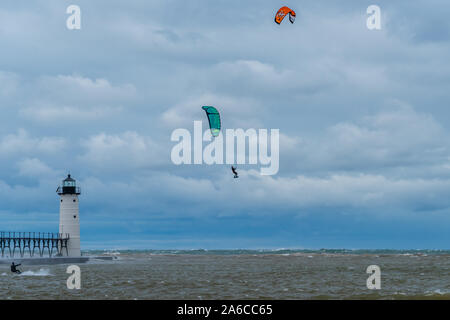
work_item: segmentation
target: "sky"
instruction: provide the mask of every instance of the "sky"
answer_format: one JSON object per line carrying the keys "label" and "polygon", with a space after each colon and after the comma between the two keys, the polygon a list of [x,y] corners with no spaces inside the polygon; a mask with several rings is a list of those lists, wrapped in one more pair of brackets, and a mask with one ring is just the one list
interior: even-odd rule
{"label": "sky", "polygon": [[[445,0],[347,0],[343,1],[195,0],[131,0],[75,0],[16,1],[2,0],[0,7],[0,230],[58,232],[59,200],[55,190],[69,171],[80,187],[81,249],[222,249],[331,248],[450,249],[450,20],[450,3]],[[280,129],[279,172],[275,175],[261,176],[258,165],[238,166],[239,178],[234,180],[229,165],[175,165],[171,160],[171,133],[179,127],[192,131],[194,121],[203,121],[205,131],[207,124],[202,105],[213,105],[220,111],[223,128]],[[74,4],[81,8],[81,30],[68,30],[66,7]],[[284,4],[297,11],[295,23],[274,24],[274,14]],[[366,25],[368,5],[381,7],[381,30],[369,30]]]}

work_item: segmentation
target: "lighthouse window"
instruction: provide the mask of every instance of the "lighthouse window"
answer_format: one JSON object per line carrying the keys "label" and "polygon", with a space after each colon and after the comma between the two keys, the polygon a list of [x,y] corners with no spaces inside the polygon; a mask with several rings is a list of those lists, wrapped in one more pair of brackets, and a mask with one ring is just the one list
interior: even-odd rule
{"label": "lighthouse window", "polygon": [[62,198],[61,201],[62,202],[63,202]]}
{"label": "lighthouse window", "polygon": [[76,215],[72,216],[75,218],[73,219],[76,219]]}
{"label": "lighthouse window", "polygon": [[76,202],[76,199],[73,199],[73,202]]}
{"label": "lighthouse window", "polygon": [[75,187],[75,181],[63,181],[63,186],[66,187]]}

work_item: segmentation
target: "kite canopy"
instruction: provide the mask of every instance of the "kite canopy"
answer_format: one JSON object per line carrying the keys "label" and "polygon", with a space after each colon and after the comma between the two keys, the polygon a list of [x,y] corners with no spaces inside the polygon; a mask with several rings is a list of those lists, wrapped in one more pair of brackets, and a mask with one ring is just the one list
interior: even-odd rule
{"label": "kite canopy", "polygon": [[294,11],[291,9],[285,6],[281,8],[280,8],[276,14],[275,17],[275,22],[278,24],[280,24],[283,20],[286,15],[289,14],[289,19],[292,24],[294,23],[296,15]]}
{"label": "kite canopy", "polygon": [[203,106],[202,109],[206,112],[208,119],[211,132],[212,136],[216,137],[219,135],[221,127],[220,115],[216,108],[211,106]]}

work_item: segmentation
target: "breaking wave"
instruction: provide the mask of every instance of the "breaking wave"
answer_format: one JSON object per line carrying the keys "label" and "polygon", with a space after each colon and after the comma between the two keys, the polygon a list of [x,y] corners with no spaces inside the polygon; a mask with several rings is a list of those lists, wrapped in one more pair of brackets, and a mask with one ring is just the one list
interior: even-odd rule
{"label": "breaking wave", "polygon": [[50,276],[53,274],[50,274],[50,271],[51,270],[42,268],[38,270],[40,271],[30,271],[32,270],[22,272],[20,275],[21,276]]}

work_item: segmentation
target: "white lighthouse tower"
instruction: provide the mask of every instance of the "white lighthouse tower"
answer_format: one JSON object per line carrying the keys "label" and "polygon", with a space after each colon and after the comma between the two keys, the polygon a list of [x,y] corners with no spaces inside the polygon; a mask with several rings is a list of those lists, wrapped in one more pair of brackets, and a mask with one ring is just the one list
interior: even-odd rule
{"label": "white lighthouse tower", "polygon": [[[68,174],[67,178],[62,181],[62,186],[58,187],[57,192],[60,197],[60,215],[59,232],[64,238],[67,234],[69,238],[67,245],[67,253],[69,257],[77,257],[81,256],[80,245],[80,233],[79,214],[78,195],[80,194],[80,190],[76,185],[76,181]],[[65,250],[62,250],[62,255],[66,254]]]}

